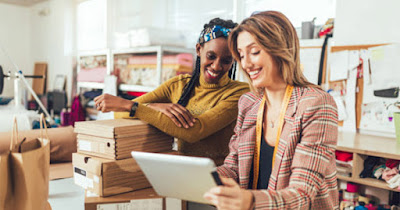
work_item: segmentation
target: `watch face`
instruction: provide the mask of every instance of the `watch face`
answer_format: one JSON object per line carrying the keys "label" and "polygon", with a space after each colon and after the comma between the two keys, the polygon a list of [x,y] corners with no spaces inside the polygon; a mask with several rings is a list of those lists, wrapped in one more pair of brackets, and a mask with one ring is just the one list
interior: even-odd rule
{"label": "watch face", "polygon": [[134,102],[134,103],[131,108],[129,116],[132,117],[135,115],[136,110],[138,106],[138,102]]}

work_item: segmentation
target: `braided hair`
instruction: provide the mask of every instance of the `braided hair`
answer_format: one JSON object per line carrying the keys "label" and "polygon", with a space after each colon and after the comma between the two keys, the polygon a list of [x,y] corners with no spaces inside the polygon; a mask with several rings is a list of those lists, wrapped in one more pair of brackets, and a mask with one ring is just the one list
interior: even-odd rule
{"label": "braided hair", "polygon": [[[196,58],[195,68],[193,71],[192,76],[190,80],[185,86],[182,94],[178,102],[178,104],[182,105],[182,106],[186,107],[190,98],[192,91],[197,83],[198,83],[200,75],[200,58],[198,55]],[[225,28],[232,29],[237,26],[237,23],[235,23],[231,20],[224,20],[219,18],[215,18],[211,20],[210,21],[210,22],[204,25],[202,30],[201,33],[202,34],[208,29],[212,28],[217,25],[221,26]],[[229,71],[228,76],[233,80],[235,79],[236,73],[236,62],[234,62],[230,70]],[[204,43],[198,43],[202,46],[204,46]]]}

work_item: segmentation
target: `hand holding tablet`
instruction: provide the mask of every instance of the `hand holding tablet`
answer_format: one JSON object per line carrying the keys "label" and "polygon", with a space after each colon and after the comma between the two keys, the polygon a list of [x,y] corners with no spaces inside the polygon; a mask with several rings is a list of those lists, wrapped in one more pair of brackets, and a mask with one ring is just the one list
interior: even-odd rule
{"label": "hand holding tablet", "polygon": [[212,159],[207,158],[197,157],[192,157],[177,155],[142,152],[137,152],[133,151],[131,154],[138,164],[148,180],[151,184],[156,192],[161,196],[178,198],[183,200],[209,204],[210,202],[206,200],[203,196],[205,192],[212,188],[222,184],[217,172],[215,171],[216,167]]}

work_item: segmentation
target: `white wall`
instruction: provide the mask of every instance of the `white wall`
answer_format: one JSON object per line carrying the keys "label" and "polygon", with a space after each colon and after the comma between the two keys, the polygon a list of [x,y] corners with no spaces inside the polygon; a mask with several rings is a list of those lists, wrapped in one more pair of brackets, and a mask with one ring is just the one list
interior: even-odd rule
{"label": "white wall", "polygon": [[[74,1],[66,0],[53,0],[48,2],[45,2],[32,6],[30,15],[31,23],[31,54],[33,62],[39,62],[43,61],[48,63],[48,73],[47,88],[49,91],[53,90],[54,83],[53,82],[57,74],[65,75],[67,79],[67,91],[69,95],[71,92],[73,71],[75,56],[75,9],[75,5]],[[46,10],[49,12],[45,15],[40,15],[40,11]]]}
{"label": "white wall", "polygon": [[[33,71],[33,65],[32,60],[30,54],[30,45],[31,41],[30,36],[31,36],[30,29],[30,23],[29,8],[0,3],[0,26],[1,30],[0,37],[0,44],[8,53],[10,57],[22,71],[26,74],[31,74]],[[5,55],[4,53],[0,51],[0,65],[2,66],[5,73],[9,71],[15,72],[15,68]],[[6,96],[10,97],[14,96],[14,89],[12,80],[8,81],[6,79],[5,84],[2,96]]]}
{"label": "white wall", "polygon": [[396,0],[383,0],[379,1],[375,0],[337,0],[337,2],[334,35],[334,45],[338,46],[343,45],[379,44],[383,43],[400,42],[400,28],[398,22],[400,19],[400,1]]}
{"label": "white wall", "polygon": [[132,29],[143,27],[151,27],[173,29],[180,30],[186,38],[186,46],[190,48],[194,48],[200,32],[203,28],[203,25],[208,22],[213,18],[218,17],[225,19],[233,19],[233,0],[221,0],[217,1],[213,0],[203,0],[199,5],[197,1],[189,0],[150,0],[146,1],[140,0],[108,0],[112,1],[114,9],[109,19],[112,23],[111,38],[114,32],[121,33],[125,33]]}

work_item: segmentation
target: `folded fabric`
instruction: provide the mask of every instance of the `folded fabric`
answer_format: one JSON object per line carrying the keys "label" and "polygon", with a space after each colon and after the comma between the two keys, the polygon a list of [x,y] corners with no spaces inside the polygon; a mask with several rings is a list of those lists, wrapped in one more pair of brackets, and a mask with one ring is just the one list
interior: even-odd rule
{"label": "folded fabric", "polygon": [[338,160],[347,162],[352,160],[353,158],[353,153],[346,152],[340,151],[336,150],[338,151],[335,151],[336,159]]}
{"label": "folded fabric", "polygon": [[[76,135],[72,126],[68,126],[66,127],[52,128],[48,129],[48,134],[50,141],[50,160],[52,163],[57,162],[72,162],[72,153],[77,152],[77,144]],[[9,150],[9,146],[11,138],[11,132],[0,132],[0,153],[4,152]],[[19,131],[18,138],[19,141],[26,137],[26,142],[36,138],[40,137],[40,130],[36,129],[38,130]]]}
{"label": "folded fabric", "polygon": [[[188,53],[180,53],[182,54],[172,55],[164,55],[162,60],[162,64],[179,64],[191,68],[193,65],[193,55]],[[128,62],[128,64],[135,65],[140,64],[138,65],[149,64],[157,64],[157,56],[155,55],[147,55],[143,56],[133,56],[129,57]]]}
{"label": "folded fabric", "polygon": [[373,176],[372,172],[374,168],[378,163],[379,165],[380,158],[378,157],[368,156],[366,160],[364,162],[364,168],[362,172],[359,174],[360,178],[366,178],[373,177]]}
{"label": "folded fabric", "polygon": [[394,176],[388,181],[389,187],[393,189],[399,187],[400,185],[400,174],[397,174]]}
{"label": "folded fabric", "polygon": [[399,172],[397,168],[389,169],[391,168],[385,168],[385,169],[382,174],[382,179],[386,181],[388,184],[389,182],[394,176],[398,175]]}
{"label": "folded fabric", "polygon": [[380,165],[376,167],[375,167],[373,171],[373,174],[376,179],[380,179],[382,176],[384,169],[385,171],[386,166],[384,165]]}
{"label": "folded fabric", "polygon": [[104,79],[107,73],[107,69],[104,67],[98,67],[100,68],[85,69],[81,69],[78,73],[77,77],[77,81],[82,82],[104,82]]}
{"label": "folded fabric", "polygon": [[391,169],[399,166],[400,160],[388,159],[387,158],[386,165],[385,163],[386,167],[391,168]]}

